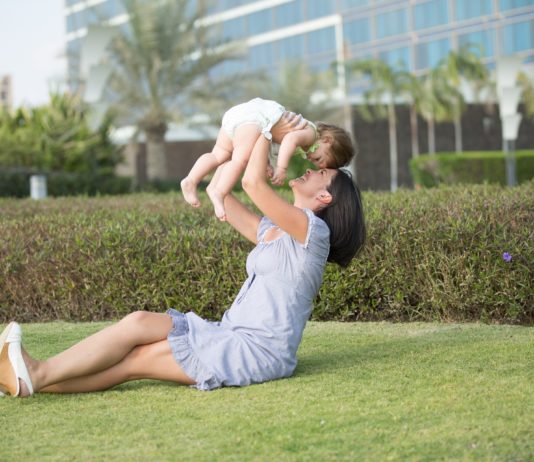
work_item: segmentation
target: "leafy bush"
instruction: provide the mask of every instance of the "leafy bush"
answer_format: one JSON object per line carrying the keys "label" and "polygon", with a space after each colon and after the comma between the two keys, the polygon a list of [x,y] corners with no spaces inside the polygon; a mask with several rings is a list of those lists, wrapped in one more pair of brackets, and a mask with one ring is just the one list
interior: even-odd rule
{"label": "leafy bush", "polygon": [[[496,183],[503,185],[507,184],[505,158],[502,152],[489,152],[465,152],[460,154],[452,153],[441,153],[434,155],[423,155],[410,160],[410,167],[415,184],[427,187],[431,187],[441,184],[481,184],[485,182]],[[518,183],[529,181],[534,178],[534,151],[516,151],[516,167]]]}
{"label": "leafy bush", "polygon": [[[124,194],[128,193],[132,191],[132,178],[128,177],[119,177],[112,174],[98,174],[92,175],[85,173],[55,172],[49,172],[45,175],[47,179],[47,194],[54,197],[71,195]],[[17,197],[21,198],[30,196],[30,177],[39,172],[25,169],[0,171],[0,197]]]}
{"label": "leafy bush", "polygon": [[[193,310],[203,317],[218,319],[231,303],[245,277],[245,257],[252,247],[228,225],[221,224],[213,217],[211,204],[204,195],[201,209],[192,209],[185,205],[180,195],[171,193],[164,195],[145,194],[96,198],[62,198],[37,202],[29,200],[0,200],[0,320],[42,321],[55,319],[94,320],[115,318],[139,309],[159,311],[171,306],[183,311]],[[359,257],[345,271],[329,264],[312,315],[316,320],[426,320],[534,323],[534,181],[515,188],[495,186],[441,187],[427,190],[364,194],[369,234],[367,245]],[[511,254],[511,262],[503,258],[504,252]]]}
{"label": "leafy bush", "polygon": [[111,127],[111,117],[105,117],[96,129],[91,128],[89,109],[75,97],[65,94],[51,94],[49,104],[31,109],[20,108],[12,114],[5,111],[0,111],[0,196],[19,197],[29,196],[29,176],[36,173],[46,174],[48,178],[48,190],[51,195],[89,194],[104,193],[125,193],[131,190],[131,180],[115,178],[114,167],[122,160],[119,150],[112,142],[109,135]]}

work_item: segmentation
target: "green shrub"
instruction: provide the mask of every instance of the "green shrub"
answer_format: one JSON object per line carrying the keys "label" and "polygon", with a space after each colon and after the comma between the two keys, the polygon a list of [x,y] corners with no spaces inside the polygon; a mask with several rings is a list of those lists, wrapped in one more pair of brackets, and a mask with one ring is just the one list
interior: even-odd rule
{"label": "green shrub", "polygon": [[[75,195],[88,195],[123,194],[131,192],[132,188],[132,178],[128,177],[119,177],[113,174],[97,174],[93,175],[85,173],[53,172],[44,173],[47,178],[47,189],[48,195],[53,197]],[[21,198],[30,196],[30,177],[37,172],[25,169],[18,169],[16,170],[0,170],[0,197],[17,197]]]}
{"label": "green shrub", "polygon": [[89,107],[77,97],[67,94],[51,93],[49,103],[38,107],[28,108],[19,108],[12,113],[0,110],[0,168],[22,168],[47,172],[94,173],[101,175],[111,172],[121,160],[122,156],[119,149],[112,142],[110,136],[113,121],[110,115],[105,116],[97,127],[91,127]]}
{"label": "green shrub", "polygon": [[[493,183],[506,184],[506,173],[505,158],[503,152],[465,152],[460,154],[452,153],[440,153],[433,155],[423,155],[410,160],[410,167],[415,184],[427,187],[431,187],[441,184],[481,184],[485,182]],[[516,167],[518,183],[529,181],[534,178],[534,151],[516,151]]]}
{"label": "green shrub", "polygon": [[[185,205],[179,194],[170,193],[163,195],[145,194],[95,198],[61,198],[42,201],[0,199],[0,320],[40,321],[57,319],[92,320],[116,318],[138,309],[162,311],[171,306],[183,311],[193,310],[205,318],[218,319],[231,303],[245,277],[245,257],[252,247],[229,226],[218,222],[205,195],[201,209],[193,209]],[[448,187],[391,193],[364,193],[369,241],[360,256],[345,270],[329,264],[312,315],[316,320],[404,320],[481,321],[511,323],[534,323],[534,181],[515,188],[505,188],[495,185]],[[503,259],[504,251],[512,255],[510,262]]]}

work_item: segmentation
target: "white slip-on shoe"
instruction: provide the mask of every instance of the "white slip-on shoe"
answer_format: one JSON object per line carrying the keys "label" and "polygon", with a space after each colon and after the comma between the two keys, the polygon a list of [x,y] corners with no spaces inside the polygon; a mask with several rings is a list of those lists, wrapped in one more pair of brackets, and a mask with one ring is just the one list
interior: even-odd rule
{"label": "white slip-on shoe", "polygon": [[[6,327],[0,336],[0,352],[2,351],[8,334],[9,334],[10,329],[12,328],[13,322],[10,322]],[[6,396],[6,394],[7,390],[3,387],[0,386],[0,397],[2,397]]]}
{"label": "white slip-on shoe", "polygon": [[[21,346],[22,334],[19,323],[13,322],[6,328],[0,339],[0,384],[13,396],[19,396],[20,392],[20,380],[24,381],[31,396],[33,393],[33,386],[26,366],[22,354]],[[15,383],[13,383],[13,373],[15,377]]]}

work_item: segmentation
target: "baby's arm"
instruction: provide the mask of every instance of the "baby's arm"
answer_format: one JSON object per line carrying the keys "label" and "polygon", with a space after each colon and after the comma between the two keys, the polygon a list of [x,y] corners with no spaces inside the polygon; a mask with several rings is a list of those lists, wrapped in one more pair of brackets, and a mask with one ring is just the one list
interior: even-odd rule
{"label": "baby's arm", "polygon": [[299,146],[307,148],[313,144],[316,140],[316,131],[309,125],[303,129],[291,132],[284,136],[281,143],[278,155],[277,163],[274,175],[272,181],[273,184],[282,185],[286,177],[287,170],[291,156],[293,155],[297,147]]}

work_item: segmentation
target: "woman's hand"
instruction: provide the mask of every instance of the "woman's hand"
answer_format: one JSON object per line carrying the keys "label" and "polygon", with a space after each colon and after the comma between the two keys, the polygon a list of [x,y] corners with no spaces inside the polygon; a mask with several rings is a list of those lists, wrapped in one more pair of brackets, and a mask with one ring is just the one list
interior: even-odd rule
{"label": "woman's hand", "polygon": [[242,179],[242,185],[244,190],[259,210],[268,217],[278,226],[292,236],[299,242],[304,243],[306,238],[308,223],[308,219],[306,213],[302,210],[290,204],[277,194],[267,183],[266,173],[268,152],[270,148],[270,143],[265,137],[261,136],[257,140],[248,162],[245,172]]}
{"label": "woman's hand", "polygon": [[301,114],[297,114],[293,112],[285,111],[279,121],[272,127],[271,132],[273,139],[276,143],[280,143],[284,136],[290,132],[303,129],[307,126],[308,122],[307,120],[303,118]]}

